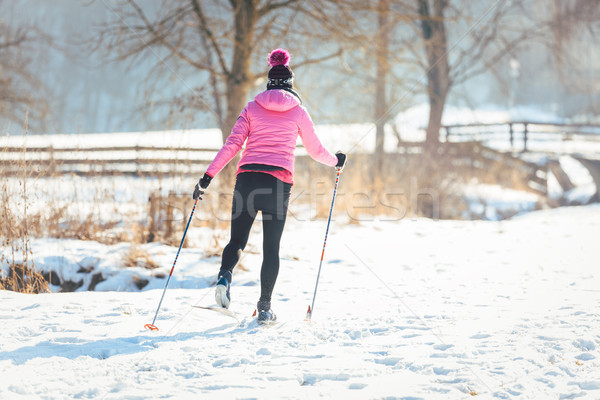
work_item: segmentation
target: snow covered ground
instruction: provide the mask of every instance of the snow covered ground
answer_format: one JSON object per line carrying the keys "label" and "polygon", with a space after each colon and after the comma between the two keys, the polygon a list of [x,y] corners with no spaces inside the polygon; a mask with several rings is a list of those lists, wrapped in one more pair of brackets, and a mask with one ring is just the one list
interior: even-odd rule
{"label": "snow covered ground", "polygon": [[[156,323],[160,332],[145,331],[142,326],[152,320],[165,280],[155,276],[169,271],[176,248],[152,244],[142,246],[162,268],[148,272],[149,284],[140,292],[103,291],[28,295],[0,291],[0,322],[3,328],[0,343],[0,399],[69,399],[218,398],[463,399],[467,398],[532,399],[600,398],[600,286],[599,263],[600,207],[596,205],[535,212],[506,221],[436,221],[419,219],[390,222],[362,221],[359,226],[333,222],[312,323],[302,320],[312,297],[325,226],[325,221],[289,221],[282,244],[282,265],[272,304],[281,321],[272,327],[258,327],[251,317],[259,290],[261,228],[257,222],[242,263],[248,271],[238,270],[234,276],[232,310],[240,314],[240,321],[191,306],[214,304],[212,283],[219,265],[219,257],[210,257],[199,247],[184,248]],[[97,290],[131,289],[131,270],[117,268],[124,245],[105,246],[89,242],[42,240],[32,241],[36,263],[59,261],[72,267],[64,270],[77,275],[74,266],[85,261],[114,274]],[[207,233],[196,227],[192,234],[198,241]]]}

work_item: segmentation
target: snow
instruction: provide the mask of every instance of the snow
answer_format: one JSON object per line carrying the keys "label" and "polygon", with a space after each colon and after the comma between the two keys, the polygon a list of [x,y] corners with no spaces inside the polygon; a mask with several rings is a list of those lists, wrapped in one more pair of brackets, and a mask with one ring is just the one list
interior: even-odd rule
{"label": "snow", "polygon": [[555,200],[564,199],[566,204],[587,204],[597,191],[594,181],[588,170],[577,160],[569,156],[563,156],[558,159],[561,167],[575,187],[567,192],[564,192],[553,173],[548,173],[548,197]]}
{"label": "snow", "polygon": [[0,146],[6,146],[53,147],[57,149],[64,148],[93,149],[101,147],[114,146],[128,147],[139,146],[170,147],[175,149],[180,148],[218,148],[222,143],[221,132],[217,129],[191,129],[187,130],[139,132],[124,132],[77,134],[21,135],[5,135],[0,138]]}
{"label": "snow", "polygon": [[[166,280],[156,275],[169,273],[177,248],[156,244],[140,245],[161,267],[143,272],[150,282],[141,292],[131,285],[132,271],[119,265],[127,244],[108,246],[92,242],[41,239],[32,241],[36,266],[62,262],[66,274],[76,275],[80,263],[114,274],[98,291],[31,295],[0,291],[0,318],[3,328],[0,344],[0,399],[132,398],[316,398],[465,399],[477,394],[477,398],[519,399],[524,398],[600,398],[600,330],[598,308],[600,301],[597,239],[600,233],[599,205],[534,212],[505,221],[437,221],[411,218],[393,222],[374,220],[352,225],[332,222],[312,323],[303,320],[306,309],[312,298],[326,220],[289,221],[281,244],[282,264],[272,304],[280,322],[270,327],[258,327],[251,317],[259,292],[258,278],[261,256],[252,250],[245,253],[242,262],[248,271],[236,270],[232,287],[232,310],[241,315],[242,321],[191,306],[214,304],[212,284],[219,266],[219,257],[211,257],[199,244],[183,249],[157,320],[158,332],[144,331],[143,325],[151,322]],[[251,234],[249,249],[259,249],[262,238],[259,222]],[[206,236],[205,228],[191,228],[196,241]]]}
{"label": "snow", "polygon": [[[477,183],[464,186],[461,191],[469,204],[469,211],[474,215],[479,216],[483,219],[496,221],[518,214],[528,212],[534,210],[542,199],[540,195],[534,193],[504,188],[499,185],[493,185]],[[466,215],[467,219],[472,216]]]}

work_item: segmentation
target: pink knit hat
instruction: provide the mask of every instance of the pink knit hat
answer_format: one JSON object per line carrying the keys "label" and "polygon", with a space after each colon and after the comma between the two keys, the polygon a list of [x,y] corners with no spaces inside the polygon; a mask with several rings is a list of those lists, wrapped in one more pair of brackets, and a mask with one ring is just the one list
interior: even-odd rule
{"label": "pink knit hat", "polygon": [[272,51],[268,59],[268,62],[271,67],[268,76],[267,89],[273,89],[284,88],[291,89],[293,86],[293,79],[294,75],[292,71],[289,67],[290,55],[287,50],[279,48]]}

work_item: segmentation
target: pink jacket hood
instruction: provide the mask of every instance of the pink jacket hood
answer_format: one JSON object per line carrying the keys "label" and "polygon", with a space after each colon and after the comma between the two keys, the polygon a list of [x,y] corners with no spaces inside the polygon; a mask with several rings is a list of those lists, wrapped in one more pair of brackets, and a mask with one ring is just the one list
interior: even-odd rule
{"label": "pink jacket hood", "polygon": [[225,143],[207,170],[207,174],[214,177],[246,144],[238,168],[247,164],[265,164],[284,168],[294,174],[294,152],[296,145],[297,137],[300,136],[306,150],[313,159],[329,166],[335,166],[338,158],[323,147],[314,130],[314,126],[308,113],[301,103],[298,97],[288,91],[274,89],[265,91],[257,95],[254,101],[249,102],[241,113]]}
{"label": "pink jacket hood", "polygon": [[259,105],[267,110],[282,112],[287,111],[301,104],[300,100],[293,94],[284,90],[268,90],[258,94],[254,99]]}

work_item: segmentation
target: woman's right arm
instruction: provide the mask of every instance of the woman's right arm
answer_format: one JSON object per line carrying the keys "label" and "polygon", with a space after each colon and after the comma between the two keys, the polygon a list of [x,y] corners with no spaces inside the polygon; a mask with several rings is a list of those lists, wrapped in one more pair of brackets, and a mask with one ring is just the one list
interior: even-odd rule
{"label": "woman's right arm", "polygon": [[303,113],[300,119],[299,126],[299,134],[303,144],[309,155],[315,160],[329,166],[335,166],[338,162],[338,158],[323,146],[315,132],[313,123],[307,111],[302,109]]}
{"label": "woman's right arm", "polygon": [[225,143],[215,157],[213,161],[208,168],[206,172],[209,176],[214,177],[232,160],[241,149],[248,136],[250,127],[248,118],[247,107],[245,107],[238,118],[233,128]]}

